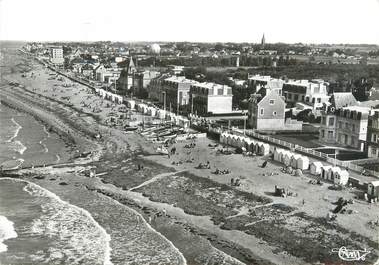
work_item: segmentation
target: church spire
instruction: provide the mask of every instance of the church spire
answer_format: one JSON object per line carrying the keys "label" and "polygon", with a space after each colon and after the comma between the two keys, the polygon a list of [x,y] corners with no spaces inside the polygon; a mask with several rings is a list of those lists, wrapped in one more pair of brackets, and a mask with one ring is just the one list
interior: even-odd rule
{"label": "church spire", "polygon": [[265,45],[265,35],[264,32],[261,40],[261,45],[263,49]]}

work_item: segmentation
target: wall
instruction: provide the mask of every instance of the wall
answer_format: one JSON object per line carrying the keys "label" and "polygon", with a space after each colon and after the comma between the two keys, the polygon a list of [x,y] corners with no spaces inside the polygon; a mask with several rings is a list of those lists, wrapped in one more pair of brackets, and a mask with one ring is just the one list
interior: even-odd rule
{"label": "wall", "polygon": [[232,96],[209,96],[208,99],[208,111],[213,113],[216,114],[224,113],[228,113],[232,112]]}

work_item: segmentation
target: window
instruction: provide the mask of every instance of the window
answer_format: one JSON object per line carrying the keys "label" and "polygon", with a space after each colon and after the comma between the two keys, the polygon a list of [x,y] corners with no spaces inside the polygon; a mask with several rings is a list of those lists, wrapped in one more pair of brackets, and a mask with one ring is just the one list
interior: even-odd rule
{"label": "window", "polygon": [[352,124],[352,132],[355,132],[355,124]]}
{"label": "window", "polygon": [[351,137],[351,145],[354,146],[355,146],[355,138],[353,137]]}
{"label": "window", "polygon": [[332,140],[333,138],[333,131],[328,131],[328,139]]}
{"label": "window", "polygon": [[345,136],[345,140],[344,142],[347,146],[348,142],[348,135],[343,135]]}
{"label": "window", "polygon": [[371,154],[376,156],[377,150],[376,148],[372,147],[371,148]]}
{"label": "window", "polygon": [[320,103],[321,103],[321,98],[317,98],[317,102]]}
{"label": "window", "polygon": [[324,138],[325,136],[325,131],[323,130],[321,130],[321,137]]}
{"label": "window", "polygon": [[326,125],[326,117],[322,117],[322,124],[325,125]]}
{"label": "window", "polygon": [[330,126],[334,126],[334,117],[330,117],[329,120],[328,126],[329,125]]}
{"label": "window", "polygon": [[306,102],[309,102],[309,98],[308,95],[305,99]]}
{"label": "window", "polygon": [[262,107],[260,110],[260,115],[264,115],[264,109]]}
{"label": "window", "polygon": [[270,105],[274,105],[275,104],[275,100],[274,99],[270,99],[269,102]]}
{"label": "window", "polygon": [[312,98],[312,103],[315,103],[315,98]]}
{"label": "window", "polygon": [[277,112],[275,110],[273,113],[273,116],[276,116],[277,114]]}
{"label": "window", "polygon": [[299,97],[299,95],[297,94],[294,95],[294,100],[297,101],[298,101]]}
{"label": "window", "polygon": [[340,120],[339,124],[339,128],[342,129],[343,125],[343,124]]}
{"label": "window", "polygon": [[302,101],[304,102],[305,98],[304,94],[302,97]]}
{"label": "window", "polygon": [[377,140],[377,135],[376,134],[372,134],[372,142],[376,142]]}
{"label": "window", "polygon": [[341,140],[341,134],[338,134],[338,142],[342,141]]}
{"label": "window", "polygon": [[348,131],[349,127],[349,123],[345,123],[345,129],[347,129]]}

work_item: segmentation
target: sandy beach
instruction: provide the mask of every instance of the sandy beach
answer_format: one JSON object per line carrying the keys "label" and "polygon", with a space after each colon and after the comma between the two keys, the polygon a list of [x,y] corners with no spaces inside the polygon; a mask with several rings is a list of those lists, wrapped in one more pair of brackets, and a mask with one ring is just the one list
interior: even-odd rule
{"label": "sandy beach", "polygon": [[[369,223],[378,219],[379,206],[359,200],[360,191],[353,189],[331,190],[331,184],[316,185],[308,183],[311,177],[307,175],[298,177],[281,172],[281,166],[270,160],[265,168],[260,167],[269,157],[246,157],[239,154],[224,155],[217,153],[216,141],[206,138],[197,139],[193,148],[185,146],[193,140],[185,140],[175,143],[176,154],[169,157],[155,153],[157,145],[136,132],[126,132],[115,126],[111,126],[110,117],[124,115],[122,107],[95,96],[89,88],[79,84],[74,84],[66,78],[62,81],[50,78],[53,72],[45,68],[31,58],[26,59],[19,54],[11,54],[11,57],[21,61],[22,69],[29,68],[26,77],[22,77],[19,68],[15,73],[3,74],[0,86],[1,103],[30,114],[63,138],[67,145],[65,159],[56,163],[17,170],[3,175],[31,181],[52,192],[64,200],[88,211],[110,236],[111,260],[113,264],[287,264],[343,263],[332,250],[344,246],[356,249],[369,249],[371,253],[362,264],[373,264],[378,258],[378,230]],[[355,200],[348,207],[352,214],[339,214],[335,221],[326,221],[326,217],[339,197]],[[277,197],[273,194],[275,185],[293,192],[297,196]],[[227,169],[232,173],[223,175],[214,174],[215,169]],[[242,184],[237,187],[230,185],[232,178],[239,178]],[[210,169],[197,169],[197,165],[209,161]],[[97,176],[89,178],[87,172],[92,169],[96,171]],[[18,82],[21,86],[13,86],[8,82]],[[63,87],[62,83],[70,83],[70,87]],[[94,138],[95,134],[101,134],[101,139]]]}

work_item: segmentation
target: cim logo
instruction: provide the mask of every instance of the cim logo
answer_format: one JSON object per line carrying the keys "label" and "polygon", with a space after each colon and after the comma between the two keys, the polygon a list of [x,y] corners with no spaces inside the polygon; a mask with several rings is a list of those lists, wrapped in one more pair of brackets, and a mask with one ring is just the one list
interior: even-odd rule
{"label": "cim logo", "polygon": [[348,261],[365,261],[365,257],[372,252],[365,249],[363,250],[352,250],[348,249],[344,246],[342,246],[342,247],[338,249],[336,248],[332,249],[333,254],[334,253],[338,253],[338,255],[341,260]]}

